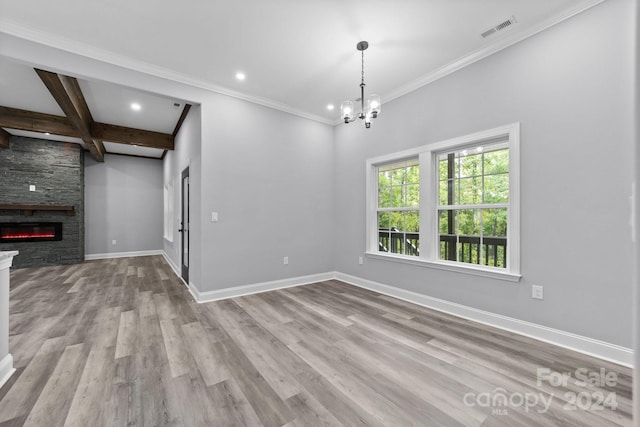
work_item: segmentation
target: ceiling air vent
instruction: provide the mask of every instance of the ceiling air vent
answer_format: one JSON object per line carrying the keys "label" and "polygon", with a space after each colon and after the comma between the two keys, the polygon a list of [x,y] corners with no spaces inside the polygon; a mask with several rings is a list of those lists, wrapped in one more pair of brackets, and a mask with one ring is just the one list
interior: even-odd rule
{"label": "ceiling air vent", "polygon": [[497,32],[505,29],[517,23],[515,16],[511,16],[511,17],[495,26],[481,33],[482,38],[486,38],[493,34]]}

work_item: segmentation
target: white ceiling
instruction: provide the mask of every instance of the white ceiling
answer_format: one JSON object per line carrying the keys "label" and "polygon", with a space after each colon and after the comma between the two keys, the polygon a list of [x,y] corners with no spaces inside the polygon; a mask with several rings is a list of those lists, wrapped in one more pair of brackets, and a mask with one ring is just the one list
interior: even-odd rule
{"label": "white ceiling", "polygon": [[[0,0],[0,38],[3,32],[156,75],[238,96],[328,123],[335,123],[339,118],[339,103],[359,96],[360,56],[355,44],[366,39],[371,46],[365,53],[365,75],[367,94],[378,93],[384,103],[455,69],[538,32],[604,0],[404,0],[395,2],[379,0],[234,0],[192,0],[159,3],[155,0],[104,0],[100,2],[81,0]],[[118,107],[137,96],[136,91],[98,82],[80,82],[95,120],[133,127],[145,128],[125,109]],[[0,105],[33,110],[32,99],[43,98],[34,86],[42,85],[35,74],[20,73],[20,64],[11,64],[0,60]],[[171,133],[175,124],[170,114],[160,106],[151,131],[166,126],[160,131]],[[514,15],[518,23],[483,40],[479,34]],[[40,99],[37,107],[43,112],[62,114],[53,100]],[[236,80],[235,73],[242,70],[247,76],[245,81]],[[22,88],[19,93],[4,92],[14,86]],[[139,94],[140,100],[153,99],[151,94]],[[337,107],[332,112],[325,108],[330,102]],[[172,100],[156,100],[161,104]]]}
{"label": "white ceiling", "polygon": [[[100,81],[77,79],[94,121],[169,134],[173,133],[185,105],[184,101]],[[64,116],[63,112],[31,66],[19,63],[0,56],[0,106],[4,106],[42,113]],[[105,141],[104,145],[107,153],[120,154],[157,158],[161,158],[165,150],[116,143]],[[27,131],[5,128],[11,135],[48,139],[53,141],[70,142],[79,144],[86,149],[85,145],[80,138],[50,135]],[[138,112],[131,109],[131,103],[137,103],[142,107]]]}

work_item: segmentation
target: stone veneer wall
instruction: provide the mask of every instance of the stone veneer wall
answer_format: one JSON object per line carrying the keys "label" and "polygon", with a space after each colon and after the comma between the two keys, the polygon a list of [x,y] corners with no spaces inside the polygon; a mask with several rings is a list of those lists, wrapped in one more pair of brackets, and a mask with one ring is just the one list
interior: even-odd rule
{"label": "stone veneer wall", "polygon": [[[0,243],[0,251],[17,250],[21,253],[14,258],[14,268],[78,263],[84,261],[84,154],[80,145],[22,137],[10,137],[10,149],[0,149],[0,204],[67,205],[75,206],[75,216],[68,216],[65,212],[47,211],[34,211],[33,216],[24,216],[21,211],[0,210],[0,222],[63,222],[63,241]],[[29,191],[29,185],[36,185],[36,192]]]}

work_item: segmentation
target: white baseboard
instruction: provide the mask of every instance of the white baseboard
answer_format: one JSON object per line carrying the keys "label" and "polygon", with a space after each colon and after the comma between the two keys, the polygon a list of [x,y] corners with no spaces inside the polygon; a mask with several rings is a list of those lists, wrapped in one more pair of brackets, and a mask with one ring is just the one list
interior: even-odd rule
{"label": "white baseboard", "polygon": [[198,302],[197,293],[198,295],[198,290],[194,283],[190,281],[187,283],[182,277],[180,269],[166,253],[165,251],[161,251],[163,256],[177,277],[187,288],[196,302]]}
{"label": "white baseboard", "polygon": [[13,366],[13,358],[11,354],[7,354],[0,362],[0,388],[6,383],[16,370]]}
{"label": "white baseboard", "polygon": [[135,257],[143,256],[162,255],[165,253],[161,250],[150,250],[148,251],[143,251],[121,252],[108,253],[96,254],[85,254],[85,260],[111,259],[112,258]]}
{"label": "white baseboard", "polygon": [[336,272],[334,278],[344,282],[436,310],[487,325],[512,332],[572,350],[629,367],[633,367],[633,350],[628,348],[590,338],[505,316],[485,311],[391,286],[382,284],[358,277]]}
{"label": "white baseboard", "polygon": [[[338,272],[324,273],[278,280],[204,292],[200,292],[194,283],[185,284],[197,303],[209,302],[319,282],[334,279],[442,312],[535,339],[595,357],[629,367],[633,367],[633,350],[628,348],[568,332],[482,310],[376,282],[358,277]],[[163,253],[168,262],[179,278],[181,274],[168,256]]]}
{"label": "white baseboard", "polygon": [[194,286],[191,290],[194,295],[197,302],[202,303],[215,301],[269,291],[319,282],[334,279],[336,273],[329,272],[285,279],[246,285],[205,292],[201,292]]}
{"label": "white baseboard", "polygon": [[176,264],[173,261],[166,253],[163,249],[162,254],[164,258],[177,276],[180,278],[181,278],[181,274],[180,270]]}

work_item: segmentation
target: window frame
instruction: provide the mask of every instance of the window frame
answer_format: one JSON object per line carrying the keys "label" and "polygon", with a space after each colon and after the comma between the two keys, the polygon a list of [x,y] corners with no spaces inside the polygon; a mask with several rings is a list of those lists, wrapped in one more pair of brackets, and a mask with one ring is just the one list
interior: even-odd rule
{"label": "window frame", "polygon": [[[368,159],[366,163],[366,257],[416,265],[517,282],[520,278],[520,123],[508,125],[442,141],[412,149]],[[507,268],[480,265],[439,259],[438,199],[438,156],[443,153],[481,144],[500,143],[506,143],[509,150],[509,201],[507,211]],[[378,251],[378,228],[377,219],[378,197],[378,168],[393,163],[410,160],[417,157],[420,169],[420,202],[419,207],[420,229],[420,256],[395,254]]]}

